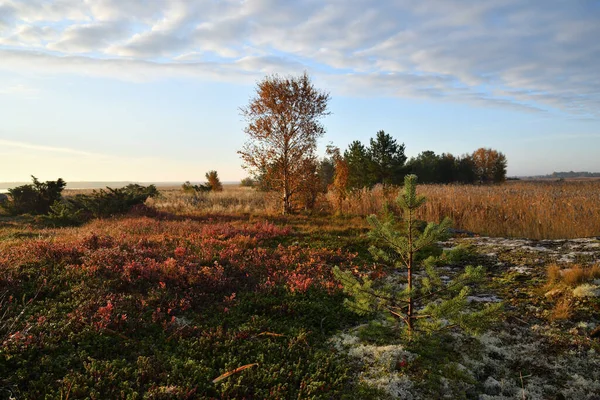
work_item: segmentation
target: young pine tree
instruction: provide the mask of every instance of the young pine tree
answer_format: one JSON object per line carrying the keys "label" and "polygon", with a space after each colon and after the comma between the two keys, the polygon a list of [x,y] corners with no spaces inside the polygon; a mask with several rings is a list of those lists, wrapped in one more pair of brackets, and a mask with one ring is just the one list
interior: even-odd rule
{"label": "young pine tree", "polygon": [[376,259],[384,261],[398,270],[405,269],[405,275],[395,271],[405,282],[399,290],[397,286],[383,285],[366,278],[362,282],[349,271],[342,271],[336,266],[334,273],[352,299],[346,299],[346,304],[360,315],[383,311],[391,315],[401,322],[405,333],[410,337],[415,333],[434,333],[441,330],[459,328],[469,332],[478,332],[491,320],[499,309],[500,304],[489,305],[479,310],[470,309],[466,298],[471,293],[468,285],[483,279],[484,267],[466,267],[463,273],[448,282],[444,282],[436,271],[436,267],[452,258],[454,253],[443,253],[439,257],[431,256],[422,261],[422,253],[446,237],[451,222],[445,218],[440,224],[430,223],[422,229],[415,216],[416,212],[425,202],[425,198],[416,194],[416,175],[405,176],[404,192],[397,197],[397,204],[403,211],[403,218],[399,222],[392,213],[388,213],[386,220],[382,222],[375,215],[368,217],[368,221],[371,226],[370,237],[376,242],[369,250]]}
{"label": "young pine tree", "polygon": [[217,171],[213,170],[211,170],[205,174],[206,178],[208,182],[208,186],[210,187],[210,190],[217,192],[223,191],[223,186],[218,176],[218,175]]}

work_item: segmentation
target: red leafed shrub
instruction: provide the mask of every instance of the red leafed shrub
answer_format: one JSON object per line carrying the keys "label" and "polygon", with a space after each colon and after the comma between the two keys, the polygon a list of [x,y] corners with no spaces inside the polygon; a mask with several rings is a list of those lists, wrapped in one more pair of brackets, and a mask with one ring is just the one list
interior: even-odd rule
{"label": "red leafed shrub", "polygon": [[[77,229],[58,231],[51,240],[30,240],[10,247],[0,254],[0,292],[6,291],[18,298],[32,298],[35,291],[42,286],[38,299],[57,294],[69,287],[77,307],[67,311],[69,322],[82,329],[88,327],[96,331],[110,330],[124,332],[133,331],[147,323],[159,324],[163,329],[181,332],[183,312],[191,309],[201,314],[206,307],[218,307],[222,310],[229,310],[238,303],[236,294],[245,291],[264,292],[276,287],[285,288],[293,293],[302,293],[314,287],[321,288],[331,292],[338,290],[339,286],[332,276],[331,270],[334,265],[351,265],[356,255],[339,250],[317,249],[307,247],[276,245],[276,241],[292,234],[291,229],[264,222],[250,224],[246,223],[153,220],[146,217],[131,217],[121,220],[105,221],[99,220]],[[37,284],[45,280],[49,283]]]}

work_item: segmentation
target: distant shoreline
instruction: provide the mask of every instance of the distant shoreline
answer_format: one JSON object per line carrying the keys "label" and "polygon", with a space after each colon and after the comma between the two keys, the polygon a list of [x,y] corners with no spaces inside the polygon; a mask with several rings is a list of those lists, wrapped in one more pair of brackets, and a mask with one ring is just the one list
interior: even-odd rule
{"label": "distant shoreline", "polygon": [[[114,188],[120,188],[132,184],[139,184],[145,186],[153,184],[158,187],[173,187],[180,186],[185,182],[145,182],[123,181],[112,181],[83,182],[79,182],[67,182],[66,189],[71,190],[98,189],[103,189],[107,187]],[[30,182],[0,182],[0,193],[7,193],[9,189],[20,186],[32,183]],[[235,184],[240,184],[240,181],[226,181],[222,183],[226,185]],[[204,182],[197,181],[199,182],[190,182],[193,184],[199,184]]]}

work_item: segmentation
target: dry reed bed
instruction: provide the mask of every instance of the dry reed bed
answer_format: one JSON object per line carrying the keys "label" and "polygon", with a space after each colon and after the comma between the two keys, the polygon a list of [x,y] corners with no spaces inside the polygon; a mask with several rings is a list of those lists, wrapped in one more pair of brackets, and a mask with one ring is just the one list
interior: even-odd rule
{"label": "dry reed bed", "polygon": [[[428,201],[419,214],[419,218],[430,221],[438,221],[447,216],[452,219],[456,228],[472,231],[483,235],[507,237],[524,237],[534,239],[555,239],[600,236],[600,181],[575,181],[553,182],[524,181],[492,186],[438,185],[420,185],[417,192],[426,196]],[[364,190],[354,193],[345,201],[344,212],[365,215],[379,211],[386,199],[390,202],[397,194],[397,190],[385,190],[379,186],[369,191]]]}
{"label": "dry reed bed", "polygon": [[[553,182],[523,181],[494,186],[452,185],[422,185],[418,187],[419,193],[427,196],[428,200],[420,213],[419,218],[430,221],[438,221],[447,216],[452,219],[456,228],[475,232],[482,235],[508,237],[524,237],[534,239],[555,239],[600,236],[600,181],[575,181]],[[188,195],[179,190],[165,190],[161,198],[149,200],[149,204],[161,210],[178,213],[231,213],[276,214],[279,209],[277,197],[243,187],[227,186],[223,192]],[[386,201],[392,202],[399,189],[387,189],[377,186],[370,190],[361,190],[351,193],[343,203],[342,213],[362,216],[380,212]],[[326,194],[318,204],[318,210],[332,212],[335,200],[332,194]]]}

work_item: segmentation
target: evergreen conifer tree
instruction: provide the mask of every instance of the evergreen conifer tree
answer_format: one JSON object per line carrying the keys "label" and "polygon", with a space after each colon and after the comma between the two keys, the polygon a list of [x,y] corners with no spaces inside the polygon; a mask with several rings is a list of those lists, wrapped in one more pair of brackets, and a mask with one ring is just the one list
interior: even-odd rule
{"label": "evergreen conifer tree", "polygon": [[[346,305],[359,314],[368,314],[384,310],[403,323],[404,330],[410,338],[414,333],[432,333],[446,329],[459,328],[469,332],[477,332],[484,327],[499,309],[500,304],[488,305],[478,310],[469,309],[467,298],[471,290],[468,285],[483,279],[484,267],[466,267],[464,272],[447,282],[443,281],[436,270],[438,266],[460,256],[462,248],[424,259],[422,254],[447,236],[450,221],[446,218],[440,223],[430,223],[423,227],[416,218],[416,212],[425,202],[425,198],[416,194],[416,175],[406,175],[404,185],[404,192],[398,196],[397,203],[404,213],[402,221],[398,221],[393,213],[388,212],[386,219],[382,222],[375,216],[368,217],[368,221],[371,226],[370,236],[376,243],[368,249],[376,259],[384,261],[396,269],[406,269],[405,283],[402,289],[388,285],[384,285],[366,278],[361,281],[354,276],[351,271],[341,271],[337,266],[333,273],[342,284],[345,292],[351,295],[351,299],[346,299]],[[417,271],[420,280],[415,280]]]}

